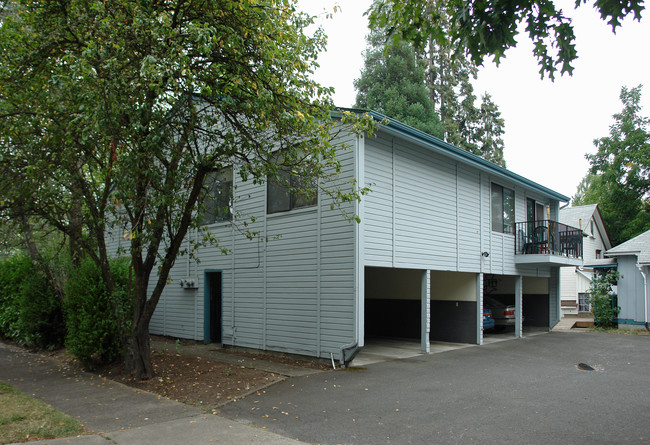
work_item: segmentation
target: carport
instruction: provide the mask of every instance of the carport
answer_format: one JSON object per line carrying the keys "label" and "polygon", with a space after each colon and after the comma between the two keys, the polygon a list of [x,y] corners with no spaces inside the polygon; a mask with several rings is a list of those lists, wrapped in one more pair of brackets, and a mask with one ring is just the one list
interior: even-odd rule
{"label": "carport", "polygon": [[[515,326],[509,329],[515,337],[521,337],[527,330],[539,331],[539,328],[550,330],[550,313],[551,307],[550,303],[549,278],[541,277],[522,277],[518,276],[485,274],[483,284],[483,291],[484,305],[490,305],[490,301],[494,300],[503,305],[515,305],[515,311],[516,319]],[[491,335],[491,332],[484,332],[484,335]],[[521,295],[521,300],[516,296]]]}
{"label": "carport", "polygon": [[386,338],[420,340],[421,336],[422,276],[423,270],[372,267],[365,267],[364,323],[365,328],[364,332],[366,340],[376,338]]}
{"label": "carport", "polygon": [[431,323],[430,340],[437,341],[477,344],[481,342],[478,337],[480,316],[477,303],[480,286],[479,275],[474,273],[453,272],[445,271],[431,271],[431,286],[430,317]]}
{"label": "carport", "polygon": [[374,339],[401,339],[421,342],[421,352],[430,352],[430,342],[468,343],[475,344],[480,343],[478,332],[480,317],[478,313],[477,297],[480,288],[479,274],[441,271],[428,271],[409,269],[365,267],[364,317],[364,331],[365,343]]}
{"label": "carport", "polygon": [[[439,343],[472,344],[482,344],[484,336],[521,337],[525,331],[536,333],[550,328],[550,313],[549,278],[442,271],[365,266],[364,271],[364,297],[363,308],[364,344],[391,343],[391,349],[401,341],[411,349],[419,343],[421,352],[430,353],[431,344]],[[499,331],[482,332],[482,309],[486,299],[493,299],[505,305],[515,305],[516,325]],[[483,298],[483,306],[477,303]]]}
{"label": "carport", "polygon": [[541,328],[550,329],[550,305],[549,282],[549,278],[531,277],[523,277],[522,313],[523,315],[523,328],[526,332],[532,328]]}

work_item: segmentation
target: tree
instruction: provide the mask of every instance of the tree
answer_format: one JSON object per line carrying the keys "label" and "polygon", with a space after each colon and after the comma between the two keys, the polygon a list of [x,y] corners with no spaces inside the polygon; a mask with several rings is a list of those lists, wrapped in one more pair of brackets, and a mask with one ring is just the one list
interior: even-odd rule
{"label": "tree", "polygon": [[573,200],[575,205],[598,203],[614,244],[618,244],[650,229],[650,134],[648,130],[649,118],[640,116],[641,84],[637,87],[630,89],[623,87],[620,96],[624,109],[613,116],[615,121],[610,127],[610,135],[593,140],[598,152],[585,155],[591,165],[590,171],[581,183]]}
{"label": "tree", "polygon": [[476,98],[471,80],[476,79],[477,70],[466,57],[446,44],[440,45],[430,42],[426,56],[429,60],[428,67],[427,85],[436,108],[440,115],[445,131],[444,139],[451,144],[505,167],[505,160],[503,156],[504,143],[502,138],[505,124],[496,105],[488,93],[484,94],[479,107],[476,107]]}
{"label": "tree", "polygon": [[594,320],[596,326],[605,328],[610,327],[616,324],[616,318],[621,308],[616,305],[616,299],[617,295],[613,292],[613,287],[617,282],[620,277],[616,270],[610,270],[606,272],[595,273],[590,288],[591,300],[591,304]]}
{"label": "tree", "polygon": [[[552,79],[559,68],[561,74],[573,72],[572,62],[577,58],[573,28],[570,18],[550,0],[515,2],[507,0],[406,0],[375,0],[369,11],[371,26],[386,29],[387,35],[413,42],[419,48],[423,48],[430,39],[442,45],[447,40],[464,49],[476,66],[482,65],[486,57],[492,56],[497,65],[508,48],[516,46],[521,24],[525,24],[525,30],[534,45],[533,54],[537,58],[542,79],[547,75]],[[638,21],[644,8],[643,0],[618,1],[594,1],[593,5],[599,11],[601,18],[611,25],[614,32],[624,18],[631,14]],[[576,0],[576,7],[586,4],[587,0]]]}
{"label": "tree", "polygon": [[[497,107],[488,94],[484,95],[479,108],[475,106],[476,99],[471,81],[476,78],[477,69],[452,42],[439,43],[431,40],[418,51],[414,51],[412,44],[398,39],[390,40],[383,51],[386,31],[379,28],[371,28],[371,34],[368,39],[369,47],[365,59],[365,66],[360,79],[354,82],[358,91],[357,106],[369,107],[385,113],[419,129],[423,129],[411,121],[421,119],[422,110],[427,110],[426,122],[432,121],[431,114],[438,114],[442,125],[442,132],[426,131],[454,145],[505,167],[502,136],[504,124]],[[429,99],[425,98],[424,90],[428,90]]]}
{"label": "tree", "polygon": [[649,131],[650,119],[639,115],[642,108],[640,104],[642,85],[629,89],[625,87],[621,88],[620,98],[624,106],[622,112],[614,115],[615,122],[610,128],[610,135],[593,141],[598,151],[594,154],[586,156],[591,165],[591,173],[602,173],[606,180],[617,182],[635,191],[639,198],[650,199],[650,135]]}
{"label": "tree", "polygon": [[481,101],[477,123],[474,134],[473,139],[478,145],[478,151],[476,153],[488,160],[504,167],[507,166],[503,155],[504,143],[502,137],[505,132],[505,123],[496,104],[488,93],[485,93]]}
{"label": "tree", "polygon": [[[205,176],[232,165],[243,180],[258,182],[279,178],[286,167],[299,177],[318,177],[320,186],[340,170],[332,143],[331,90],[314,83],[310,78],[315,59],[325,42],[320,30],[310,37],[303,32],[313,19],[296,11],[293,1],[260,0],[251,2],[215,1],[130,0],[45,2],[16,1],[16,14],[3,22],[0,31],[0,160],[2,179],[12,181],[3,200],[19,206],[27,215],[34,215],[76,240],[99,267],[109,296],[114,294],[115,286],[109,262],[109,234],[119,232],[129,243],[126,253],[131,263],[133,316],[124,339],[126,367],[140,378],[152,377],[148,326],[177,256],[185,253],[182,247],[188,230],[198,226],[199,197],[206,189]],[[323,189],[340,202],[357,198],[359,190],[350,185]],[[81,209],[82,231],[72,225],[71,213]],[[125,314],[117,297],[112,298],[115,314]],[[281,162],[272,152],[283,149]],[[207,234],[197,242],[214,242]]]}
{"label": "tree", "polygon": [[628,240],[650,228],[650,209],[647,202],[639,199],[634,192],[615,182],[606,181],[605,176],[588,173],[579,185],[577,193],[572,199],[572,206],[598,204],[612,243],[616,245]]}
{"label": "tree", "polygon": [[429,96],[429,92],[425,84],[425,63],[422,58],[418,57],[410,44],[403,42],[393,42],[384,52],[382,36],[376,32],[371,32],[367,38],[369,47],[366,51],[364,58],[364,66],[359,79],[355,79],[354,84],[357,94],[355,107],[370,109],[377,111],[434,136],[442,138],[444,133],[439,117]]}

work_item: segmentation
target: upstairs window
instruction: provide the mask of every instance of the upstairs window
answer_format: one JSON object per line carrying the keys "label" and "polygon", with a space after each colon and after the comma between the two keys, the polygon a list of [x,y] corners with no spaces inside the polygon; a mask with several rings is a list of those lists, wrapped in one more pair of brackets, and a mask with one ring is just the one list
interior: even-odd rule
{"label": "upstairs window", "polygon": [[493,231],[503,233],[513,233],[514,229],[514,191],[496,184],[492,183],[491,188],[491,206],[492,214],[491,223]]}
{"label": "upstairs window", "polygon": [[317,199],[315,178],[306,178],[299,175],[294,172],[287,166],[279,167],[277,178],[268,178],[267,191],[267,213],[271,214],[288,211],[295,209],[313,206],[317,204]]}
{"label": "upstairs window", "polygon": [[205,193],[202,198],[203,205],[202,212],[200,217],[201,225],[205,225],[232,220],[232,203],[233,181],[233,167],[227,167],[216,172],[212,172],[207,175],[205,182]]}

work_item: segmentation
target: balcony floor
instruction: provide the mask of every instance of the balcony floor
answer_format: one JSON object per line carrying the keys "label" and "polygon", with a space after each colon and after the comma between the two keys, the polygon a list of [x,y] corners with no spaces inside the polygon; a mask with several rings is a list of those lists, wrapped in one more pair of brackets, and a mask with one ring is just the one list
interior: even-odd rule
{"label": "balcony floor", "polygon": [[542,254],[523,254],[521,255],[515,255],[515,264],[532,264],[558,266],[582,266],[583,262],[582,258],[569,257],[560,255]]}

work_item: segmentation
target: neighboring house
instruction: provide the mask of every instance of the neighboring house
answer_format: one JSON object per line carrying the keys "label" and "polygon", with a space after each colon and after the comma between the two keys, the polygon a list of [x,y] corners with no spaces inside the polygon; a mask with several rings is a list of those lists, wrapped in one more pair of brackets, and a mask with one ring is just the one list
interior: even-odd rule
{"label": "neighboring house", "polygon": [[649,277],[650,271],[650,230],[628,241],[608,250],[605,255],[616,260],[618,271],[620,275],[617,285],[618,304],[620,308],[618,316],[618,324],[620,328],[637,328],[648,327],[648,301],[650,289]]}
{"label": "neighboring house", "polygon": [[[559,273],[561,266],[582,266],[582,237],[580,231],[558,223],[560,203],[570,198],[392,119],[387,122],[372,138],[348,134],[339,139],[350,147],[338,154],[343,167],[341,181],[356,178],[359,184],[371,186],[372,192],[344,210],[360,215],[361,223],[346,220],[323,194],[308,202],[273,183],[257,184],[241,181],[237,172],[216,178],[233,196],[231,211],[206,220],[209,229],[231,253],[223,255],[220,249],[203,247],[199,251],[200,264],[188,258],[178,258],[150,326],[151,333],[235,346],[279,351],[349,361],[360,348],[376,337],[409,338],[420,340],[422,351],[428,353],[430,340],[483,344],[482,314],[484,294],[516,306],[515,336],[522,336],[530,327],[548,330],[560,320]],[[261,239],[250,241],[237,228],[239,214],[257,216],[248,229],[260,232]],[[378,122],[386,117],[370,111]]]}
{"label": "neighboring house", "polygon": [[591,266],[608,262],[604,256],[605,252],[612,247],[602,216],[597,204],[560,208],[560,223],[581,229],[583,234],[583,258],[585,266],[569,267],[562,268],[560,274],[560,285],[562,315],[573,315],[582,312],[590,312],[590,288],[594,270]]}

